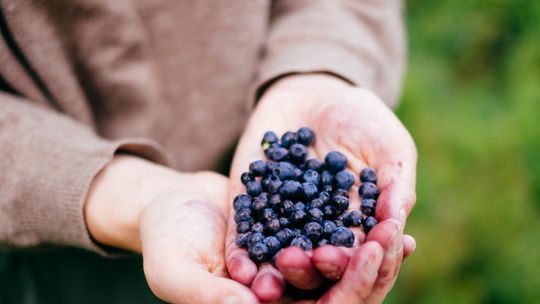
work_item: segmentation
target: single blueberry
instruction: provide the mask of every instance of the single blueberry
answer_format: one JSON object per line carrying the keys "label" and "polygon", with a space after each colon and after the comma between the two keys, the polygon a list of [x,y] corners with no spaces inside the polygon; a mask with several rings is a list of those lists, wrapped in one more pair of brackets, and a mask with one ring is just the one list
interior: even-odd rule
{"label": "single blueberry", "polygon": [[314,143],[315,139],[315,134],[313,130],[307,127],[301,127],[297,132],[298,138],[298,142],[306,146],[312,145]]}
{"label": "single blueberry", "polygon": [[274,210],[270,208],[265,208],[267,209],[264,209],[261,215],[261,219],[266,223],[272,220],[277,218],[277,214]]}
{"label": "single blueberry", "polygon": [[283,198],[290,199],[294,199],[300,197],[302,193],[302,186],[299,182],[295,181],[288,180],[283,183],[279,189],[279,193]]}
{"label": "single blueberry", "polygon": [[260,182],[263,193],[266,192],[268,192],[269,186],[272,180],[272,176],[267,176],[263,178],[262,178]]}
{"label": "single blueberry", "polygon": [[251,232],[256,233],[263,233],[264,231],[264,225],[262,223],[258,222],[257,222],[253,224],[251,228]]}
{"label": "single blueberry", "polygon": [[249,256],[254,263],[260,264],[267,260],[269,256],[269,250],[267,246],[261,242],[260,242],[256,244],[255,244],[249,248],[248,253],[249,251]]}
{"label": "single blueberry", "polygon": [[325,205],[322,210],[325,218],[330,219],[334,217],[335,213],[335,211],[333,207],[329,205]]}
{"label": "single blueberry", "polygon": [[236,211],[243,208],[251,208],[252,204],[252,197],[244,194],[239,194],[241,195],[236,196],[234,200],[233,201],[233,209]]}
{"label": "single blueberry", "polygon": [[343,227],[345,226],[343,222],[344,221],[338,220],[334,220],[334,224],[335,223],[337,227]]}
{"label": "single blueberry", "polygon": [[358,192],[361,198],[364,199],[377,199],[379,195],[379,191],[377,187],[374,183],[366,182],[359,187]]}
{"label": "single blueberry", "polygon": [[247,194],[253,197],[258,196],[262,191],[262,187],[260,182],[253,180],[255,181],[249,181],[246,185],[246,190]]}
{"label": "single blueberry", "polygon": [[334,178],[335,180],[335,184],[336,188],[338,188],[348,190],[351,188],[355,181],[354,175],[350,172],[346,170],[342,170],[336,174]]}
{"label": "single blueberry", "polygon": [[330,171],[324,170],[323,170],[320,175],[320,183],[323,185],[332,185],[334,182],[334,176]]}
{"label": "single blueberry", "polygon": [[291,241],[290,247],[291,246],[295,246],[299,247],[305,251],[310,251],[314,248],[313,247],[311,240],[307,237],[303,235],[301,235],[296,237]]}
{"label": "single blueberry", "polygon": [[284,246],[288,246],[292,240],[295,236],[295,235],[294,231],[288,228],[284,228],[277,232],[275,236],[279,240],[283,247]]}
{"label": "single blueberry", "polygon": [[359,176],[362,183],[368,182],[375,183],[376,185],[377,179],[377,175],[373,168],[366,167],[360,172]]}
{"label": "single blueberry", "polygon": [[290,200],[287,200],[283,201],[280,207],[279,211],[281,215],[286,216],[290,215],[295,209],[294,208],[295,204],[291,201]]}
{"label": "single blueberry", "polygon": [[369,233],[378,222],[376,218],[372,216],[368,216],[365,220],[364,218],[363,224],[362,222],[363,229],[366,234]]}
{"label": "single blueberry", "polygon": [[283,134],[281,138],[281,146],[285,148],[288,148],[293,144],[297,143],[298,139],[298,137],[297,133],[289,131]]}
{"label": "single blueberry", "polygon": [[308,182],[304,182],[302,185],[303,195],[304,198],[309,201],[315,198],[315,197],[318,193],[318,190],[316,185],[312,183]]}
{"label": "single blueberry", "polygon": [[252,208],[255,213],[259,214],[267,208],[268,208],[269,205],[267,200],[261,199],[256,198],[253,203],[253,204]]}
{"label": "single blueberry", "polygon": [[338,221],[342,222],[344,227],[350,227],[351,225],[351,223],[349,217],[349,212],[343,212],[343,213],[339,215],[336,217],[336,221]]}
{"label": "single blueberry", "polygon": [[248,182],[253,180],[254,178],[249,172],[245,172],[241,175],[240,179],[242,183],[242,184],[246,185]]}
{"label": "single blueberry", "polygon": [[348,215],[348,222],[349,222],[351,226],[356,227],[360,226],[362,223],[363,217],[361,212],[357,210],[352,210],[354,211],[350,211]]}
{"label": "single blueberry", "polygon": [[236,229],[237,233],[241,234],[242,233],[246,233],[250,231],[252,224],[251,226],[251,222],[247,221],[242,221],[238,223]]}
{"label": "single blueberry", "polygon": [[262,233],[254,232],[249,235],[247,242],[248,246],[251,247],[254,245],[263,241],[265,237],[264,236]]}
{"label": "single blueberry", "polygon": [[301,202],[296,202],[298,203],[294,204],[294,210],[300,210],[304,211],[306,208],[305,204]]}
{"label": "single blueberry", "polygon": [[268,131],[264,133],[263,138],[261,144],[263,147],[263,149],[268,146],[269,146],[278,142],[279,140],[278,136],[274,132],[270,131]]}
{"label": "single blueberry", "polygon": [[323,230],[323,236],[326,237],[330,237],[330,236],[337,227],[337,226],[333,221],[329,220],[325,220],[322,224]]}
{"label": "single blueberry", "polygon": [[322,247],[323,246],[328,245],[331,243],[326,239],[320,239],[317,244],[318,247]]}
{"label": "single blueberry", "polygon": [[311,170],[320,171],[324,168],[324,164],[318,160],[313,158],[312,159],[308,159],[305,163],[305,170]]}
{"label": "single blueberry", "polygon": [[361,204],[361,211],[367,216],[373,215],[375,211],[376,205],[376,200],[372,199],[362,199]]}
{"label": "single blueberry", "polygon": [[339,195],[332,197],[332,203],[336,210],[340,211],[344,211],[348,209],[349,205],[349,201],[346,197]]}
{"label": "single blueberry", "polygon": [[267,171],[267,164],[265,161],[261,160],[257,160],[253,162],[252,162],[249,167],[249,171],[251,174],[252,175],[256,177],[264,176]]}
{"label": "single blueberry", "polygon": [[274,194],[270,197],[269,202],[269,206],[275,210],[279,210],[279,209],[281,205],[281,196],[278,194]]}
{"label": "single blueberry", "polygon": [[317,171],[310,169],[306,171],[305,171],[302,177],[303,181],[306,182],[312,183],[317,186],[320,184],[320,180],[321,180],[319,173]]}
{"label": "single blueberry", "polygon": [[329,202],[330,202],[331,197],[330,193],[325,191],[321,191],[320,193],[319,191],[319,195],[318,198],[322,200],[325,204]]}
{"label": "single blueberry", "polygon": [[291,223],[294,225],[302,225],[305,221],[307,218],[307,214],[305,211],[301,210],[297,210],[293,212],[290,217]]}
{"label": "single blueberry", "polygon": [[280,222],[278,218],[274,218],[267,222],[264,228],[264,231],[266,235],[272,235],[279,231],[280,229]]}
{"label": "single blueberry", "polygon": [[250,234],[248,233],[240,233],[242,234],[238,234],[235,239],[235,244],[239,247],[247,247],[247,244],[248,238]]}
{"label": "single blueberry", "polygon": [[328,192],[329,193],[333,192],[333,186],[331,185],[325,185],[322,187],[322,191]]}
{"label": "single blueberry", "polygon": [[349,198],[349,191],[344,189],[337,189],[333,192],[333,196],[335,196],[339,195],[343,196],[347,198]]}
{"label": "single blueberry", "polygon": [[311,208],[315,208],[322,209],[325,205],[325,204],[322,199],[318,198],[311,200]]}
{"label": "single blueberry", "polygon": [[296,178],[295,171],[295,167],[292,163],[288,162],[280,162],[275,165],[275,166],[272,173],[277,178],[282,181],[288,180],[292,180]]}
{"label": "single blueberry", "polygon": [[324,216],[323,212],[318,208],[312,208],[308,210],[308,214],[311,221],[315,222],[322,223]]}
{"label": "single blueberry", "polygon": [[288,154],[289,154],[288,150],[282,147],[276,147],[272,149],[272,152],[270,159],[274,161],[279,162],[286,160],[288,158]]}
{"label": "single blueberry", "polygon": [[307,154],[307,149],[304,145],[297,143],[294,144],[292,144],[289,148],[289,157],[291,161],[297,164],[301,164],[305,162]]}
{"label": "single blueberry", "polygon": [[293,228],[294,236],[297,237],[302,235],[302,233],[301,229],[295,228],[294,230]]}
{"label": "single blueberry", "polygon": [[268,193],[272,194],[276,194],[279,190],[282,184],[282,181],[278,180],[271,180],[268,186]]}
{"label": "single blueberry", "polygon": [[[278,148],[280,148],[282,147],[277,144],[271,144],[268,148],[264,149],[264,153],[267,158],[271,160],[274,160],[273,155],[274,151]],[[287,151],[286,149],[285,151]]]}
{"label": "single blueberry", "polygon": [[345,169],[347,165],[347,160],[346,156],[341,153],[337,151],[331,151],[326,155],[325,160],[325,164],[329,172],[336,173]]}
{"label": "single blueberry", "polygon": [[330,241],[333,245],[338,246],[352,247],[355,238],[353,233],[350,229],[343,227],[339,227],[334,230],[330,237]]}
{"label": "single blueberry", "polygon": [[269,250],[271,256],[275,254],[281,249],[281,244],[277,237],[271,236],[265,238],[263,243],[266,245]]}
{"label": "single blueberry", "polygon": [[323,232],[323,228],[319,223],[315,222],[309,222],[304,225],[304,229],[305,235],[311,239],[313,241],[314,241],[318,240],[321,236]]}
{"label": "single blueberry", "polygon": [[234,218],[235,222],[238,223],[244,221],[252,221],[253,219],[251,210],[248,208],[243,208],[236,211]]}
{"label": "single blueberry", "polygon": [[288,227],[290,224],[290,219],[286,217],[280,217],[279,220],[280,227]]}
{"label": "single blueberry", "polygon": [[255,199],[259,199],[268,201],[270,197],[268,193],[264,192],[262,192],[262,193],[255,197]]}
{"label": "single blueberry", "polygon": [[302,174],[303,176],[303,171],[299,168],[295,168],[294,172],[295,178],[293,179],[297,180],[301,180]]}

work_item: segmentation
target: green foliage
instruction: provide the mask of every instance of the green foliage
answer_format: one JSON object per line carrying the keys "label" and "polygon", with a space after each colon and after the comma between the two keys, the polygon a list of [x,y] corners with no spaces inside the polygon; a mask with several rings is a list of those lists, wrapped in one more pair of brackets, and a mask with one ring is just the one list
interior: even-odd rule
{"label": "green foliage", "polygon": [[414,137],[419,151],[418,178],[418,201],[406,230],[417,238],[418,245],[416,252],[404,265],[398,281],[386,303],[533,303],[540,299],[540,17],[540,1],[502,0],[451,1],[417,0],[408,2],[407,19],[409,38],[409,63],[403,101],[398,113]]}

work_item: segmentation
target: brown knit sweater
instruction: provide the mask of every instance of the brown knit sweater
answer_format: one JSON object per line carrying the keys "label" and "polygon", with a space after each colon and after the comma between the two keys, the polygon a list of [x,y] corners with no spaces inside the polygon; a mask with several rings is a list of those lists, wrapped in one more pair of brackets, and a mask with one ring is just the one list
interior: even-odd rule
{"label": "brown knit sweater", "polygon": [[97,250],[87,232],[82,212],[87,190],[97,172],[107,164],[119,149],[183,170],[215,169],[224,153],[234,145],[252,108],[256,90],[275,79],[291,73],[327,72],[373,90],[391,105],[397,101],[403,65],[404,47],[400,0],[238,0],[234,1],[178,0],[0,0],[0,246],[29,246],[47,243],[76,246]]}

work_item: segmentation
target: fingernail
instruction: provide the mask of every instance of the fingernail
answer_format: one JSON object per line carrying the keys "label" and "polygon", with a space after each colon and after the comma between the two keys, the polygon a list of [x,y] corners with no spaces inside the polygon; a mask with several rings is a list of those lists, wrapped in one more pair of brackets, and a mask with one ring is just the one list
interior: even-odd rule
{"label": "fingernail", "polygon": [[286,276],[291,280],[297,281],[295,280],[300,280],[306,277],[307,275],[306,271],[302,269],[294,268],[289,268],[285,269]]}
{"label": "fingernail", "polygon": [[340,277],[340,267],[337,266],[332,264],[326,263],[320,263],[316,264],[316,266],[320,271],[324,272],[327,278],[338,280]]}

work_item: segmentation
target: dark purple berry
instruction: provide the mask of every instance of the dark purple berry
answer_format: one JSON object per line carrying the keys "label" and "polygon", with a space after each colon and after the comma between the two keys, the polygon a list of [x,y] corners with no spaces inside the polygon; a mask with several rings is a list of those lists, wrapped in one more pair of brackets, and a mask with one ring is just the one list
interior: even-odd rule
{"label": "dark purple berry", "polygon": [[314,248],[313,247],[311,240],[307,237],[303,235],[301,235],[296,237],[291,241],[290,247],[291,246],[295,246],[299,247],[305,251],[310,251]]}
{"label": "dark purple berry", "polygon": [[324,191],[321,191],[318,198],[322,200],[325,204],[329,202],[330,202],[331,196],[328,192]]}
{"label": "dark purple berry", "polygon": [[376,184],[377,180],[377,175],[375,171],[371,168],[367,167],[362,170],[359,175],[360,179],[361,182],[363,183],[368,182]]}
{"label": "dark purple berry", "polygon": [[258,196],[262,191],[262,187],[260,182],[253,180],[255,181],[249,181],[246,185],[246,190],[247,194],[253,197]]}
{"label": "dark purple berry", "polygon": [[315,208],[322,209],[325,205],[325,204],[322,199],[318,198],[311,200],[311,208]]}
{"label": "dark purple berry", "polygon": [[323,228],[319,223],[315,222],[309,222],[304,225],[304,229],[305,235],[311,239],[313,241],[314,241],[318,240],[321,236],[323,232]]}
{"label": "dark purple berry", "polygon": [[343,197],[349,198],[349,191],[344,189],[337,189],[333,192],[333,196],[339,196],[337,195],[345,196]]}
{"label": "dark purple berry", "polygon": [[311,170],[320,171],[323,169],[324,165],[323,163],[316,159],[308,159],[305,164],[305,170]]}
{"label": "dark purple berry", "polygon": [[362,223],[363,229],[366,234],[369,233],[378,222],[376,218],[372,216],[368,216]]}
{"label": "dark purple berry", "polygon": [[238,223],[244,221],[253,221],[252,214],[251,210],[247,208],[242,208],[235,213],[234,219],[236,223]]}
{"label": "dark purple berry", "polygon": [[304,211],[306,208],[305,204],[301,202],[296,202],[298,203],[294,204],[294,210],[300,210]]}
{"label": "dark purple berry", "polygon": [[242,234],[238,234],[235,239],[235,244],[239,247],[246,247],[247,245],[248,238],[250,234],[248,233],[240,233]]}
{"label": "dark purple berry", "polygon": [[252,162],[249,167],[249,171],[251,174],[252,175],[256,177],[264,176],[267,171],[267,164],[265,161],[261,160],[257,160],[253,162]]}
{"label": "dark purple berry", "polygon": [[280,242],[282,246],[288,246],[292,240],[295,236],[295,235],[294,231],[288,228],[284,228],[277,232],[275,236]]}
{"label": "dark purple berry", "polygon": [[237,223],[236,231],[240,234],[249,232],[251,228],[251,222],[247,221],[244,221]]}
{"label": "dark purple berry", "polygon": [[322,223],[324,216],[323,212],[320,209],[316,208],[312,208],[308,210],[309,219],[314,222]]}
{"label": "dark purple berry", "polygon": [[337,226],[333,221],[329,220],[325,220],[322,224],[323,230],[323,236],[327,237],[331,237],[330,236],[337,227]]}
{"label": "dark purple berry", "polygon": [[343,227],[339,227],[334,230],[330,237],[330,241],[333,245],[338,246],[352,247],[355,238],[353,233],[350,229]]}
{"label": "dark purple berry", "polygon": [[335,211],[333,207],[329,205],[325,205],[322,210],[325,218],[330,219],[334,217],[335,213]]}
{"label": "dark purple berry", "polygon": [[250,246],[249,251],[248,249],[250,259],[254,262],[258,264],[262,263],[268,259],[269,255],[269,251],[268,247],[261,242],[260,242]]}
{"label": "dark purple berry", "polygon": [[247,241],[248,246],[252,247],[254,245],[263,241],[265,237],[264,236],[262,233],[255,232],[250,234]]}
{"label": "dark purple berry", "polygon": [[244,172],[241,176],[240,178],[242,183],[242,184],[246,185],[248,182],[253,180],[255,178],[248,172]]}
{"label": "dark purple berry", "polygon": [[353,174],[346,170],[342,170],[335,175],[334,179],[336,188],[338,188],[348,190],[351,188],[355,181],[354,176]]}
{"label": "dark purple berry", "polygon": [[296,178],[295,171],[295,166],[289,162],[282,162],[284,161],[277,163],[274,167],[272,172],[275,177],[282,181],[288,180],[292,180]]}
{"label": "dark purple berry", "polygon": [[281,244],[277,237],[271,236],[264,238],[264,243],[267,247],[269,249],[270,255],[274,255],[275,254],[281,249]]}
{"label": "dark purple berry", "polygon": [[297,131],[298,141],[300,143],[306,146],[312,145],[314,143],[315,139],[315,134],[313,130],[307,127],[302,127]]}
{"label": "dark purple berry", "polygon": [[327,170],[323,170],[320,175],[320,183],[325,186],[328,185],[332,185],[334,182],[334,175],[328,171]]}
{"label": "dark purple berry", "polygon": [[278,136],[275,133],[271,131],[268,131],[264,133],[263,138],[261,144],[263,147],[264,150],[265,148],[265,147],[269,146],[278,142],[279,140]]}
{"label": "dark purple berry", "polygon": [[283,183],[279,189],[279,194],[280,194],[282,198],[290,199],[294,199],[300,197],[303,191],[302,190],[302,186],[299,182],[295,181],[288,180]]}
{"label": "dark purple berry", "polygon": [[[280,148],[282,147],[277,144],[271,144],[268,148],[264,149],[264,153],[267,158],[271,160],[274,160],[273,155],[274,151],[278,148]],[[286,148],[285,151],[287,152]]]}
{"label": "dark purple berry", "polygon": [[282,203],[279,210],[280,214],[287,216],[291,214],[295,209],[294,210],[295,205],[292,201],[288,200],[286,200],[282,202]]}
{"label": "dark purple berry", "polygon": [[251,228],[251,232],[256,233],[263,233],[264,231],[264,225],[262,223],[258,222],[257,222],[253,224]]}
{"label": "dark purple berry", "polygon": [[294,144],[292,144],[289,148],[289,157],[291,161],[297,164],[301,164],[305,162],[307,154],[307,149],[304,145],[297,143]]}
{"label": "dark purple berry", "polygon": [[331,244],[330,243],[327,239],[320,239],[318,242],[317,246],[320,247],[327,245]]}
{"label": "dark purple berry", "polygon": [[316,185],[312,183],[308,182],[304,182],[302,185],[303,195],[304,198],[309,201],[315,198],[315,197],[318,193],[318,190]]}
{"label": "dark purple berry", "polygon": [[252,204],[252,197],[244,194],[239,194],[241,195],[236,196],[233,202],[233,209],[236,211],[243,208],[251,208]]}
{"label": "dark purple berry", "polygon": [[275,194],[271,196],[269,200],[269,206],[275,210],[279,210],[279,209],[281,205],[281,197],[279,194]]}
{"label": "dark purple berry", "polygon": [[313,184],[317,186],[320,184],[321,179],[319,174],[317,171],[313,170],[310,169],[310,170],[305,171],[302,178],[304,182],[308,182]]}
{"label": "dark purple berry", "polygon": [[270,208],[265,208],[267,209],[264,209],[261,215],[261,219],[266,223],[272,220],[277,218],[277,214],[274,210]]}
{"label": "dark purple berry", "polygon": [[264,228],[264,233],[265,231],[266,235],[272,235],[276,233],[280,230],[280,222],[278,218],[274,218],[267,222]]}
{"label": "dark purple berry", "polygon": [[301,210],[295,210],[291,215],[290,219],[292,224],[297,226],[303,224],[307,218],[307,214],[305,211]]}
{"label": "dark purple berry", "polygon": [[295,176],[295,180],[300,180],[303,174],[303,171],[299,168],[295,168],[294,172]]}
{"label": "dark purple berry", "polygon": [[379,195],[379,191],[377,187],[374,183],[366,182],[359,187],[358,192],[361,198],[364,199],[377,199]]}
{"label": "dark purple berry", "polygon": [[280,217],[279,220],[280,227],[288,227],[290,224],[290,219],[286,217]]}
{"label": "dark purple berry", "polygon": [[281,138],[281,146],[284,148],[288,148],[293,144],[297,143],[298,142],[298,138],[297,133],[289,131],[283,134]]}
{"label": "dark purple berry", "polygon": [[335,209],[339,211],[343,211],[347,210],[349,206],[349,201],[346,197],[339,195],[332,197],[332,204]]}
{"label": "dark purple berry", "polygon": [[272,153],[270,159],[274,161],[279,162],[286,160],[288,158],[288,154],[289,154],[288,150],[282,147],[279,146],[272,149]]}
{"label": "dark purple berry", "polygon": [[367,216],[373,215],[375,211],[376,205],[376,200],[372,199],[362,199],[361,204],[361,211]]}
{"label": "dark purple berry", "polygon": [[349,222],[351,226],[356,227],[360,226],[362,223],[363,217],[361,212],[357,210],[352,210],[354,211],[349,212],[348,217],[348,222]]}
{"label": "dark purple berry", "polygon": [[282,181],[278,180],[272,180],[269,182],[268,189],[268,193],[272,194],[276,194],[279,190],[282,184]]}
{"label": "dark purple berry", "polygon": [[325,159],[325,163],[327,170],[333,173],[336,173],[345,169],[347,165],[347,160],[346,156],[341,153],[337,151],[331,151],[326,155]]}
{"label": "dark purple berry", "polygon": [[262,211],[269,207],[268,201],[263,199],[256,198],[253,203],[252,208],[254,212],[258,214],[262,213]]}

